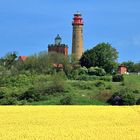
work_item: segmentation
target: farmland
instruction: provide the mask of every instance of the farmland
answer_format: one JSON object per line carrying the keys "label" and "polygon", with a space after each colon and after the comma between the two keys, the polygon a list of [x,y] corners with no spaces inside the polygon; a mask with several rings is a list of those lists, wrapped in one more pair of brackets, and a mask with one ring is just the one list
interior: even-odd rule
{"label": "farmland", "polygon": [[107,106],[6,106],[0,106],[0,139],[3,140],[61,140],[101,140],[140,140],[140,135],[139,131],[140,129],[140,106],[130,106],[126,107],[126,106],[121,107],[115,106],[117,107]]}

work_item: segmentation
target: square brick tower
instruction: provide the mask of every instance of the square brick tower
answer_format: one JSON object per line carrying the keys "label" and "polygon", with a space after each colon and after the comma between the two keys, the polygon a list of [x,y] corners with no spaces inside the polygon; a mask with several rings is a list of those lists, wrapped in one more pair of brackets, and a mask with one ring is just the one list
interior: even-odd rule
{"label": "square brick tower", "polygon": [[68,46],[64,44],[61,44],[62,40],[60,36],[58,34],[57,37],[55,39],[55,44],[49,44],[48,47],[48,52],[54,52],[63,54],[67,56],[68,56]]}

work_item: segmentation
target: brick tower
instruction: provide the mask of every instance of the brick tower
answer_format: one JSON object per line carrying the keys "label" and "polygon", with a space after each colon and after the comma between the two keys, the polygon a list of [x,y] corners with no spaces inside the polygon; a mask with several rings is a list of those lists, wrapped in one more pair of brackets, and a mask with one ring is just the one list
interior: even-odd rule
{"label": "brick tower", "polygon": [[73,21],[72,23],[73,27],[73,31],[72,44],[72,53],[76,58],[78,60],[80,59],[84,51],[83,46],[83,24],[84,26],[83,21],[82,15],[78,12],[75,14],[74,15]]}
{"label": "brick tower", "polygon": [[60,36],[59,37],[59,33],[55,39],[55,44],[49,44],[48,47],[48,52],[54,52],[63,54],[67,56],[68,56],[68,46],[64,44],[61,44],[62,40]]}

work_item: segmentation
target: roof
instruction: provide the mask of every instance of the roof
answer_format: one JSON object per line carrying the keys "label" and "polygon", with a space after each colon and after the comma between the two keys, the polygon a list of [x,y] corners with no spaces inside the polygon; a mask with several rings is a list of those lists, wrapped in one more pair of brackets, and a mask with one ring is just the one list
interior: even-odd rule
{"label": "roof", "polygon": [[19,56],[19,60],[20,60],[24,61],[28,59],[28,56]]}

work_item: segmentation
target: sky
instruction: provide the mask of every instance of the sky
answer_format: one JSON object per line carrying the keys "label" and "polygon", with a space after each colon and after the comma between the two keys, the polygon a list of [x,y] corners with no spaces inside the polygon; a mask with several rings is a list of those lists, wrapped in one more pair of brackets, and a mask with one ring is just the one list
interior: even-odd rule
{"label": "sky", "polygon": [[54,43],[54,39],[58,33],[62,38],[63,43],[69,45],[69,54],[71,54],[72,44],[72,22],[73,14],[78,11],[82,14],[84,21],[84,50],[90,49],[99,43],[106,42],[110,43],[119,53],[119,57],[118,62],[128,61],[130,60],[136,62],[140,62],[140,0],[0,0],[0,58],[9,52],[17,51],[19,55],[31,55],[39,52],[48,50],[48,44]]}

